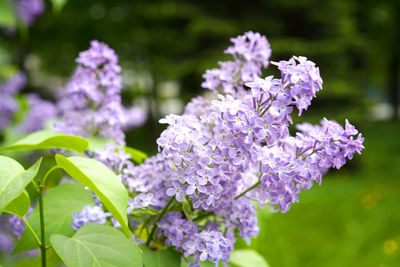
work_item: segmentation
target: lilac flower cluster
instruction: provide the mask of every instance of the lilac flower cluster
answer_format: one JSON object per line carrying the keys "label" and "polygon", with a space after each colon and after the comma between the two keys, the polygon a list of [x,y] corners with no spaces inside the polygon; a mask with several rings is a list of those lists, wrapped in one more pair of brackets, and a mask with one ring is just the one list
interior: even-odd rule
{"label": "lilac flower cluster", "polygon": [[58,113],[58,110],[55,104],[50,101],[45,100],[40,98],[37,94],[28,94],[27,99],[29,110],[23,120],[17,127],[17,132],[29,133],[41,130],[45,128],[46,122],[57,117]]}
{"label": "lilac flower cluster", "polygon": [[[160,210],[172,196],[178,202],[188,201],[192,206],[196,222],[192,222],[181,213],[169,213],[157,224],[166,240],[166,245],[173,245],[187,257],[193,256],[195,266],[202,260],[206,259],[216,263],[228,260],[234,241],[227,233],[232,233],[247,240],[257,235],[259,230],[253,200],[263,205],[269,202],[275,211],[287,212],[292,202],[298,202],[298,194],[304,189],[309,189],[314,181],[321,182],[322,175],[331,167],[339,168],[356,152],[361,153],[363,137],[347,120],[345,129],[335,122],[324,119],[321,127],[304,124],[298,126],[300,132],[294,137],[290,136],[288,128],[292,121],[291,114],[295,106],[299,111],[299,115],[308,108],[317,91],[322,90],[322,80],[315,64],[304,57],[294,57],[288,61],[273,62],[281,72],[281,78],[268,77],[261,79],[261,68],[267,66],[270,53],[269,45],[265,37],[250,32],[233,39],[234,44],[224,52],[234,55],[234,62],[220,63],[221,68],[207,71],[205,75],[204,87],[220,93],[217,100],[209,100],[199,97],[192,100],[187,106],[182,116],[170,115],[159,121],[169,125],[157,141],[160,150],[159,154],[147,160],[141,165],[127,171],[136,180],[130,191],[140,194],[151,192],[153,201],[152,208]],[[218,246],[209,245],[202,237],[210,235],[222,245]],[[213,229],[206,232],[197,229],[207,229],[208,225],[213,225]]]}
{"label": "lilac flower cluster", "polygon": [[72,225],[73,229],[77,230],[84,225],[90,223],[94,223],[105,224],[108,216],[109,217],[112,215],[108,212],[104,212],[101,206],[94,206],[86,205],[82,210],[77,213],[73,213],[72,215],[73,221]]}
{"label": "lilac flower cluster", "polygon": [[203,87],[222,93],[233,93],[244,90],[244,83],[252,81],[261,75],[262,67],[266,68],[269,63],[269,58],[271,55],[271,51],[270,46],[265,36],[250,31],[242,35],[231,39],[234,45],[225,50],[225,53],[232,55],[234,61],[219,62],[220,68],[218,68],[207,70],[203,77],[205,80],[202,84]]}
{"label": "lilac flower cluster", "polygon": [[15,5],[18,12],[19,17],[26,25],[30,26],[34,23],[35,19],[43,13],[45,9],[45,4],[43,0],[15,0]]}
{"label": "lilac flower cluster", "polygon": [[17,102],[13,97],[25,86],[26,82],[26,78],[25,73],[19,72],[1,84],[0,85],[0,126],[0,131],[2,130],[11,123],[12,117],[19,107]]}
{"label": "lilac flower cluster", "polygon": [[114,51],[105,44],[97,41],[92,41],[89,50],[80,53],[76,61],[79,64],[68,84],[60,94],[59,106],[62,112],[62,122],[54,126],[55,130],[72,134],[81,135],[87,137],[98,135],[116,140],[119,144],[124,142],[124,134],[122,130],[122,122],[124,116],[120,93],[121,87],[121,77],[119,73],[121,69],[118,63],[118,58]]}
{"label": "lilac flower cluster", "polygon": [[164,218],[158,225],[163,234],[166,238],[165,245],[171,245],[184,252],[184,257],[188,257],[192,255],[197,259],[203,261],[208,260],[212,262],[218,262],[223,259],[227,259],[233,249],[233,244],[235,240],[234,234],[230,229],[225,237],[218,229],[218,228],[215,224],[211,223],[205,226],[203,230],[198,230],[198,225],[194,222],[181,218],[181,214],[177,212],[172,212],[167,214]]}
{"label": "lilac flower cluster", "polygon": [[146,120],[146,114],[139,108],[125,109],[121,103],[121,78],[120,74],[121,69],[118,63],[118,58],[114,51],[105,44],[97,41],[92,41],[88,50],[81,52],[76,60],[78,66],[69,82],[60,94],[58,106],[61,110],[62,118],[61,122],[54,126],[55,130],[71,134],[81,135],[85,137],[100,136],[115,140],[120,144],[124,144],[125,136],[123,130],[132,127],[141,125]]}

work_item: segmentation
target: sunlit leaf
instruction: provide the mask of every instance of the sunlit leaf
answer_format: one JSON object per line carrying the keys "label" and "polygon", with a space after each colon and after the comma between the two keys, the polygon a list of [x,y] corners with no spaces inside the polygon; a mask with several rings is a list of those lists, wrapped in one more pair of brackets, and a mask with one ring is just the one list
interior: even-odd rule
{"label": "sunlit leaf", "polygon": [[36,175],[39,169],[42,159],[40,159],[33,165],[27,170],[26,170],[16,161],[10,158],[4,156],[0,156],[0,212],[13,200],[17,197],[23,192],[25,188],[31,181]]}
{"label": "sunlit leaf", "polygon": [[69,135],[62,133],[56,132],[49,130],[43,130],[31,134],[12,144],[6,146],[0,149],[0,151],[5,150],[21,150],[44,149],[50,149],[55,148],[66,149],[74,151],[81,153],[87,149],[89,144],[87,140],[81,137]]}
{"label": "sunlit leaf", "polygon": [[28,211],[30,206],[30,199],[28,194],[24,189],[21,194],[11,201],[3,210],[4,212],[8,213],[13,214],[19,217],[23,217]]}
{"label": "sunlit leaf", "polygon": [[110,226],[93,223],[82,226],[71,238],[61,235],[52,235],[50,239],[54,249],[67,266],[71,267],[104,266],[108,266],[123,267],[127,266],[138,267],[143,267],[143,262],[141,254],[132,242],[118,230]]}
{"label": "sunlit leaf", "polygon": [[269,266],[263,257],[255,251],[250,249],[240,249],[238,250],[234,250],[231,254],[229,263],[233,266],[238,267],[267,267]]}

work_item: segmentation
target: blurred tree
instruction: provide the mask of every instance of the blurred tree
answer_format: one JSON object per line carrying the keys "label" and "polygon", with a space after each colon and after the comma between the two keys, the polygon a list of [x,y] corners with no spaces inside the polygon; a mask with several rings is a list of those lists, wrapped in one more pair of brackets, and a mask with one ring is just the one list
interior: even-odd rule
{"label": "blurred tree", "polygon": [[400,51],[399,47],[400,43],[400,1],[394,0],[385,0],[381,1],[373,0],[368,1],[362,1],[360,16],[360,20],[362,24],[362,31],[368,36],[367,55],[367,76],[372,83],[377,84],[383,88],[387,88],[387,97],[393,108],[393,118],[398,119],[399,115],[399,101],[400,55]]}

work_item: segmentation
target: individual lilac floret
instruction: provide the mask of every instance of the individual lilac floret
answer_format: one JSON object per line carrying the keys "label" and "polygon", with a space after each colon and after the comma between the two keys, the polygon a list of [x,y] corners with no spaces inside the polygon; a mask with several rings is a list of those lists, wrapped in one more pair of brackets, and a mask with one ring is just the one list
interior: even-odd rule
{"label": "individual lilac floret", "polygon": [[45,100],[41,99],[38,95],[34,94],[27,95],[27,100],[29,108],[26,115],[24,119],[17,127],[17,132],[29,133],[41,130],[45,128],[46,122],[57,117],[58,110],[56,106],[52,102]]}
{"label": "individual lilac floret", "polygon": [[26,82],[26,78],[25,73],[19,72],[4,82],[0,84],[0,131],[7,127],[11,123],[14,113],[18,110],[19,106],[17,102],[13,97],[25,86]]}
{"label": "individual lilac floret", "polygon": [[44,12],[45,8],[45,4],[43,0],[15,0],[15,5],[19,16],[22,21],[29,26],[31,26],[34,22],[36,18]]}
{"label": "individual lilac floret", "polygon": [[94,223],[105,224],[107,219],[107,217],[111,217],[111,213],[107,212],[104,212],[102,208],[99,206],[94,206],[86,205],[80,212],[72,214],[73,221],[72,224],[72,229],[77,230],[84,225],[90,223]]}
{"label": "individual lilac floret", "polygon": [[202,83],[202,87],[222,93],[236,94],[242,92],[244,88],[244,83],[252,81],[262,74],[262,67],[267,68],[271,51],[269,43],[265,36],[250,31],[245,33],[246,34],[230,39],[234,45],[225,50],[225,53],[233,55],[233,61],[219,62],[220,68],[218,68],[207,70],[203,77],[206,80]]}

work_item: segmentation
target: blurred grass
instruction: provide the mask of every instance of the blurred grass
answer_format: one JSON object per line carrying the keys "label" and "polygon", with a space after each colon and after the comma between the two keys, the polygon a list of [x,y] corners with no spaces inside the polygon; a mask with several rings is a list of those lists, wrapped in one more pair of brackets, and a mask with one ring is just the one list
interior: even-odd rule
{"label": "blurred grass", "polygon": [[[303,192],[300,197],[300,202],[293,205],[289,212],[285,214],[272,214],[268,212],[267,208],[259,213],[260,231],[258,238],[252,240],[251,247],[255,249],[265,257],[271,267],[322,266],[377,266],[381,267],[400,266],[400,124],[393,122],[368,122],[359,126],[365,138],[365,149],[362,156],[356,155],[350,167],[329,173],[324,177],[322,186],[315,185],[311,190]],[[240,241],[237,247],[247,247],[244,242]]]}

